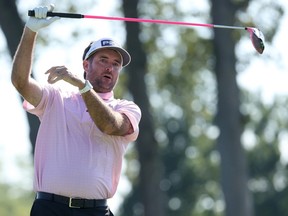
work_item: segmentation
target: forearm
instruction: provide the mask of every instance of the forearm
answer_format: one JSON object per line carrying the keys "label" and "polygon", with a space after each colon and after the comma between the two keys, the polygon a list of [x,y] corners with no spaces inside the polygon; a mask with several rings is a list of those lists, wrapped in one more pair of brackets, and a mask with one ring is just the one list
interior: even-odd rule
{"label": "forearm", "polygon": [[92,90],[82,94],[82,98],[83,98],[87,107],[89,113],[94,122],[101,131],[109,135],[114,135],[121,136],[126,135],[134,131],[131,131],[132,127],[128,118],[120,113],[115,111],[108,106],[98,95],[95,91]]}
{"label": "forearm", "polygon": [[12,74],[11,79],[14,86],[18,89],[20,89],[27,84],[30,77],[32,61],[32,55],[34,47],[36,37],[36,33],[32,31],[26,27],[24,30],[20,43],[14,57],[12,69]]}

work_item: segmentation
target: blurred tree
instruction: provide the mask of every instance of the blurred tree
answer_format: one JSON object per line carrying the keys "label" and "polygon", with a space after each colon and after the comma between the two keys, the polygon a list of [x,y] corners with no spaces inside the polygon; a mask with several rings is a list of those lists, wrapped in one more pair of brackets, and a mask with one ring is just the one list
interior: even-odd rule
{"label": "blurred tree", "polygon": [[[218,98],[216,118],[216,123],[220,130],[220,134],[217,140],[217,145],[221,158],[220,168],[221,178],[221,185],[224,196],[225,204],[225,216],[254,216],[254,203],[252,195],[248,188],[248,173],[247,162],[241,140],[242,133],[245,128],[243,124],[241,114],[239,109],[241,103],[239,89],[236,79],[237,75],[236,67],[235,44],[236,44],[233,31],[227,30],[214,29],[214,40],[213,40],[215,60],[214,69],[216,75]],[[237,14],[247,10],[249,4],[253,2],[249,0],[239,1],[227,0],[211,1],[211,16],[214,23],[233,26],[238,20]],[[281,13],[280,6],[273,4],[272,7],[277,13]]]}
{"label": "blurred tree", "polygon": [[[215,31],[214,49],[215,57],[211,55],[212,49],[207,37],[201,37],[190,29],[165,26],[154,26],[143,24],[141,36],[149,61],[148,68],[149,72],[146,76],[146,84],[153,110],[155,125],[155,138],[160,144],[164,166],[164,177],[160,182],[160,189],[167,192],[167,215],[248,215],[254,215],[253,199],[248,187],[250,173],[247,169],[245,151],[242,147],[241,136],[246,126],[245,117],[240,111],[240,91],[236,81],[236,67],[235,44],[241,34],[227,30]],[[182,12],[178,10],[177,5],[168,1],[149,1],[138,5],[143,17],[148,16],[168,20],[180,20],[191,15],[191,11]],[[219,5],[212,8],[213,22],[221,24],[233,25],[238,22],[239,14],[247,9],[248,2],[221,1]],[[139,184],[135,184],[130,199],[124,205],[123,215],[130,215],[136,207],[142,208],[135,194],[139,193]],[[135,169],[131,168],[129,175],[137,181]],[[217,148],[219,155],[215,150],[213,145],[220,133]],[[213,116],[217,112],[216,122],[218,127],[214,126]],[[217,173],[221,173],[221,187],[218,184],[220,175]],[[135,214],[133,215],[143,215],[140,211]],[[215,71],[215,80],[211,71]],[[217,169],[221,163],[221,172]],[[218,94],[214,95],[216,87]]]}
{"label": "blurred tree", "polygon": [[[133,185],[132,190],[122,206],[121,215],[145,216],[143,215],[212,216],[233,215],[249,216],[253,214],[253,202],[249,203],[251,199],[247,186],[253,193],[255,201],[255,215],[270,215],[287,216],[287,169],[281,162],[278,147],[281,138],[285,137],[288,119],[285,108],[288,101],[284,100],[268,107],[264,106],[258,97],[241,96],[236,81],[236,68],[235,44],[241,35],[227,30],[215,31],[215,41],[211,43],[211,32],[205,33],[189,28],[173,26],[127,23],[127,46],[132,55],[133,60],[127,71],[129,75],[129,89],[136,103],[140,105],[143,113],[140,136],[136,145],[137,154],[133,150],[127,156],[127,174]],[[148,16],[158,18],[180,20],[198,15],[205,20],[209,20],[208,13],[203,14],[191,9],[180,7],[181,1],[174,2],[157,0],[128,2],[123,0],[123,9],[125,16],[142,17]],[[11,56],[15,51],[24,25],[16,12],[15,1],[0,0],[0,24],[6,38]],[[247,9],[248,1],[228,1],[220,0],[218,6],[211,0],[213,20],[215,23],[233,25],[241,20],[237,16]],[[254,147],[247,150],[248,158],[247,162],[241,140],[242,132],[250,134],[257,140]],[[32,136],[36,135],[38,123],[33,120],[29,120]],[[269,42],[276,30],[272,28],[267,37]],[[218,112],[217,128],[214,124],[214,114]],[[215,151],[215,141],[219,136],[217,148],[219,152]],[[221,172],[222,188],[218,185]],[[72,2],[68,10],[75,11]],[[269,9],[276,6],[269,3]],[[7,213],[11,207],[5,207]],[[10,205],[3,202],[3,206]],[[6,188],[3,193],[8,193]],[[244,209],[239,210],[241,205]]]}
{"label": "blurred tree", "polygon": [[[215,100],[212,74],[203,68],[203,62],[209,62],[209,51],[211,47],[206,39],[199,38],[196,32],[192,29],[172,26],[141,25],[141,40],[144,44],[144,48],[150,61],[148,65],[149,73],[146,73],[144,78],[153,111],[153,120],[156,127],[150,136],[154,135],[159,145],[164,166],[164,175],[159,183],[153,186],[159,187],[168,196],[163,200],[167,215],[191,215],[196,213],[200,215],[203,209],[199,203],[199,209],[195,210],[199,195],[203,195],[203,199],[212,197],[219,200],[219,190],[215,187],[217,180],[217,160],[212,162],[206,158],[215,155],[213,149],[213,140],[203,133],[212,128],[207,122],[212,122]],[[147,5],[147,2],[138,5],[139,11],[144,17],[149,13],[149,17],[159,17],[167,20],[172,19],[183,19],[182,15],[174,3],[166,4],[156,1]],[[141,175],[133,174],[133,167],[129,171],[129,165],[133,166],[133,160],[128,165],[128,176],[135,180],[133,189],[129,198],[125,200],[121,215],[146,215],[141,211],[142,205],[140,197],[142,190],[138,182]],[[135,39],[129,39],[126,44],[135,45]],[[140,132],[146,133],[152,129],[143,127]],[[211,185],[209,192],[205,189],[206,185]],[[146,177],[154,178],[153,174],[146,174]],[[157,196],[155,189],[151,194]],[[139,154],[143,154],[140,148]],[[205,78],[209,82],[203,81]]]}
{"label": "blurred tree", "polygon": [[[235,45],[235,41],[233,37],[232,30],[214,29],[214,38],[213,43],[214,47],[215,63],[214,69],[216,76],[218,97],[216,121],[220,131],[219,137],[217,141],[217,145],[221,158],[220,168],[221,178],[221,184],[224,196],[226,209],[226,216],[253,216],[253,200],[247,185],[248,181],[246,160],[243,148],[241,142],[241,135],[243,130],[243,126],[241,120],[241,116],[239,110],[240,105],[239,88],[236,81],[236,68]],[[217,1],[211,1],[212,5],[211,12],[213,23],[233,26],[235,22],[235,15],[239,8],[239,2],[235,2],[230,0],[221,0]],[[245,3],[244,7],[247,7],[248,1],[244,1],[240,3]]]}
{"label": "blurred tree", "polygon": [[[135,212],[142,211],[142,214],[147,216],[152,215],[165,216],[164,208],[163,204],[164,194],[160,189],[159,185],[163,174],[162,165],[159,154],[159,145],[156,140],[154,134],[155,129],[149,101],[147,88],[145,82],[145,77],[147,73],[147,58],[140,39],[141,35],[140,27],[139,23],[130,23],[126,23],[126,30],[127,34],[126,39],[127,47],[133,59],[133,60],[127,70],[129,74],[129,83],[128,87],[134,98],[135,103],[141,107],[142,113],[142,118],[140,124],[140,132],[136,146],[140,167],[138,183],[139,190],[136,196],[139,196],[139,201],[144,205],[141,207],[134,206],[129,204],[131,209],[128,215],[136,215]],[[127,0],[123,0],[123,9],[125,17],[138,17],[138,0],[131,1]]]}
{"label": "blurred tree", "polygon": [[[3,0],[0,0],[0,26],[5,36],[7,42],[8,48],[9,54],[10,52],[11,57],[13,57],[19,43],[22,33],[24,26],[24,24],[18,13],[17,7],[16,4],[16,0],[7,1]],[[34,148],[37,134],[40,122],[39,121],[37,117],[26,112],[28,123],[29,123],[30,133],[29,133],[32,146],[32,155],[34,152]],[[22,97],[18,96],[20,97],[18,98],[22,100]]]}
{"label": "blurred tree", "polygon": [[241,110],[248,120],[244,134],[244,139],[250,139],[247,149],[249,172],[250,179],[249,182],[249,189],[253,192],[255,201],[255,215],[267,216],[270,215],[284,216],[288,215],[287,207],[288,195],[287,179],[288,175],[287,168],[287,158],[281,156],[280,149],[280,143],[286,143],[286,138],[288,134],[288,129],[287,112],[285,111],[285,105],[288,101],[288,97],[280,97],[275,99],[274,103],[270,105],[264,104],[259,99],[259,95],[250,95],[246,92],[241,109]]}

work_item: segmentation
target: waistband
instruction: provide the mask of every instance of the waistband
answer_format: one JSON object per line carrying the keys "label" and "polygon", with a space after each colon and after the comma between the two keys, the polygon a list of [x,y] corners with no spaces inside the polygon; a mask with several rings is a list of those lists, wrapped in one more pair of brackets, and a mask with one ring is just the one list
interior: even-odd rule
{"label": "waistband", "polygon": [[36,199],[50,200],[51,201],[67,205],[68,206],[71,208],[90,208],[103,207],[107,207],[107,200],[105,199],[89,199],[75,198],[67,197],[50,193],[44,192],[37,192],[36,195]]}

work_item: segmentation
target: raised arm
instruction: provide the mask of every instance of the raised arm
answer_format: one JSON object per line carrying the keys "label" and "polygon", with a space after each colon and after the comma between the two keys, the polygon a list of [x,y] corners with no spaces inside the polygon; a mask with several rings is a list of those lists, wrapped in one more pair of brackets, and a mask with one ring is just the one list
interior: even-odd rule
{"label": "raised arm", "polygon": [[[115,111],[104,102],[98,94],[94,91],[92,86],[86,90],[82,95],[82,97],[87,107],[89,113],[96,126],[104,133],[109,135],[124,136],[133,133],[134,131],[133,127],[128,117],[124,114]],[[45,73],[48,74],[48,83],[53,84],[61,80],[65,81],[70,84],[76,87],[80,90],[85,88],[85,83],[81,79],[74,75],[64,66],[56,66],[51,68]]]}
{"label": "raised arm", "polygon": [[33,105],[36,106],[38,105],[41,99],[42,95],[42,90],[40,85],[30,76],[33,56],[33,51],[36,37],[36,33],[30,30],[29,28],[25,27],[22,37],[14,58],[12,69],[12,74],[11,79],[13,84],[17,90],[24,98],[26,100]]}
{"label": "raised arm", "polygon": [[[46,16],[49,7],[39,7],[34,9],[35,13],[35,17],[30,17],[27,22],[25,27],[17,50],[16,51],[13,62],[11,80],[13,84],[17,90],[24,98],[26,100],[33,105],[36,106],[38,105],[41,99],[42,95],[42,89],[40,85],[31,77],[31,70],[33,59],[33,52],[38,30],[48,25],[53,22],[59,18],[53,18],[47,19]],[[51,11],[53,8],[51,5]]]}

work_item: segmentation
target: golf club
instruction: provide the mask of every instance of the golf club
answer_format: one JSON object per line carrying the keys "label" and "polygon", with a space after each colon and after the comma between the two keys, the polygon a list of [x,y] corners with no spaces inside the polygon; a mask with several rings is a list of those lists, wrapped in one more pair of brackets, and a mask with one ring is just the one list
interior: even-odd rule
{"label": "golf club", "polygon": [[[264,36],[262,32],[258,29],[253,27],[244,27],[234,26],[220,25],[212,24],[194,23],[188,22],[170,21],[166,20],[148,19],[137,18],[121,17],[98,16],[94,15],[87,15],[72,13],[51,12],[47,12],[47,16],[49,17],[58,16],[56,17],[71,18],[86,18],[95,19],[110,20],[114,20],[130,22],[154,23],[163,24],[177,25],[188,26],[195,26],[213,28],[224,28],[228,29],[245,30],[249,32],[251,42],[258,53],[262,54],[264,50],[265,46],[264,45]],[[35,16],[35,14],[34,10],[29,10],[28,12],[28,16]]]}

